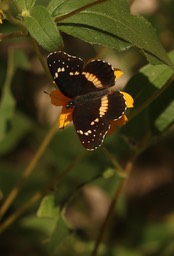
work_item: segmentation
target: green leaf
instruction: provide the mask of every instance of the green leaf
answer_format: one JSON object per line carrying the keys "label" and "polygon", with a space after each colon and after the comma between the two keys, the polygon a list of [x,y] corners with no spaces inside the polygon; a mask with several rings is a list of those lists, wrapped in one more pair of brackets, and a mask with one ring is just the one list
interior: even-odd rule
{"label": "green leaf", "polygon": [[[130,137],[137,139],[142,138],[146,132],[146,134],[152,132],[152,127],[155,121],[158,125],[159,131],[161,131],[173,122],[173,115],[171,115],[173,103],[172,103],[174,91],[172,82],[173,76],[173,72],[169,67],[165,65],[153,66],[149,64],[142,68],[139,73],[132,78],[128,83],[125,89],[128,93],[132,95],[134,99],[134,107],[130,113],[128,119],[131,119],[126,126],[121,129],[121,131]],[[174,63],[174,51],[168,55]],[[141,130],[139,125],[141,124]]]}
{"label": "green leaf", "polygon": [[40,218],[54,218],[58,219],[59,215],[59,211],[58,207],[55,206],[55,198],[53,194],[45,196],[42,200],[41,203],[37,212],[37,216]]}
{"label": "green leaf", "polygon": [[[169,235],[174,235],[174,226],[173,222],[168,223],[166,222],[161,221],[161,222],[153,224],[152,223],[150,224],[147,223],[147,224],[142,235],[142,240],[144,244],[147,243],[154,241],[159,241],[159,243],[160,243],[167,238],[167,236],[169,237]],[[168,235],[166,236],[167,233]]]}
{"label": "green leaf", "polygon": [[0,106],[0,141],[2,141],[5,136],[8,122],[9,122],[13,115],[15,107],[15,100],[11,92],[11,87],[10,89],[11,84],[15,69],[14,62],[14,53],[11,49],[11,51],[9,51],[8,59],[8,63],[6,77],[5,82],[3,86],[2,96]]}
{"label": "green leaf", "polygon": [[[150,125],[149,114],[147,110],[144,110],[134,118],[131,120],[129,120],[127,124],[121,128],[121,133],[132,139],[133,141],[130,142],[131,143],[133,142],[134,144],[134,139],[136,141],[140,141],[145,135],[146,134],[150,132],[151,127]],[[126,142],[130,143],[128,142],[130,141],[128,141]],[[141,124],[141,129],[140,127]]]}
{"label": "green leaf", "polygon": [[[161,92],[162,91],[159,91],[165,89],[163,88],[171,77],[173,76],[173,72],[170,68],[165,65],[152,66],[151,64],[148,64],[140,70],[141,71],[137,74],[132,78],[131,78],[126,87],[125,90],[126,91],[131,94],[134,99],[134,107],[131,114],[132,116],[144,106],[144,108],[149,105],[152,101],[156,99]],[[174,51],[172,51],[169,55],[169,56],[174,64]]]}
{"label": "green leaf", "polygon": [[30,215],[26,217],[19,223],[23,226],[23,227],[36,230],[44,233],[47,237],[47,238],[50,237],[56,226],[57,221],[56,219],[44,218],[39,218],[34,215]]}
{"label": "green leaf", "polygon": [[115,169],[110,168],[106,168],[108,169],[104,171],[103,176],[105,179],[108,179],[114,176],[115,176]]}
{"label": "green leaf", "polygon": [[11,151],[24,136],[30,131],[34,128],[34,126],[31,120],[21,113],[18,113],[18,112],[14,114],[10,124],[10,129],[8,129],[8,130],[5,135],[6,135],[0,144],[0,156],[6,154]]}
{"label": "green leaf", "polygon": [[60,9],[60,5],[65,2],[63,1],[65,0],[53,0],[51,1],[50,1],[47,7],[47,11],[48,10],[50,14],[54,16],[54,12],[56,12],[59,7]]}
{"label": "green leaf", "polygon": [[47,219],[56,220],[56,222],[54,228],[54,229],[50,235],[50,238],[48,244],[48,248],[49,252],[55,252],[60,245],[66,238],[70,233],[70,231],[65,221],[64,220],[63,216],[60,215],[59,208],[55,206],[55,196],[52,194],[45,196],[42,201],[37,212],[37,216],[41,219]]}
{"label": "green leaf", "polygon": [[166,129],[170,124],[174,122],[174,99],[166,108],[164,112],[159,116],[155,122],[155,126],[157,127],[159,131],[162,131]]}
{"label": "green leaf", "polygon": [[174,82],[170,83],[172,82],[169,81],[170,86],[158,97],[158,99],[153,102],[150,107],[149,113],[153,129],[155,133],[161,132],[165,130],[171,126],[174,121],[174,114],[173,116],[174,110],[174,96],[173,98],[174,92]]}
{"label": "green leaf", "polygon": [[32,8],[35,4],[36,0],[13,0],[12,2],[19,8],[17,9],[21,11],[21,12],[25,10],[29,10],[32,9]]}
{"label": "green leaf", "polygon": [[76,26],[75,24],[71,25],[67,23],[66,25],[62,23],[60,24],[58,24],[59,29],[63,32],[72,36],[79,38],[84,41],[92,44],[101,45],[109,47],[109,48],[113,48],[119,51],[122,51],[129,48],[130,46],[131,45],[127,42],[116,37],[112,34],[108,33],[103,32],[105,31],[98,30],[94,28],[86,26],[87,27],[81,26]]}
{"label": "green leaf", "polygon": [[28,30],[31,35],[38,43],[40,45],[44,48],[49,51],[53,51],[58,49],[60,48],[62,44],[62,40],[59,32],[56,25],[53,21],[51,16],[45,7],[39,5],[34,7],[31,11],[29,16],[24,17],[24,22]]}
{"label": "green leaf", "polygon": [[8,129],[8,125],[13,116],[15,108],[15,100],[11,92],[11,88],[10,88],[12,81],[13,76],[17,68],[23,68],[28,69],[30,66],[25,54],[23,52],[16,50],[10,50],[8,56],[8,63],[6,77],[3,87],[2,94],[2,96],[0,104],[0,141],[2,142],[3,138],[4,139]]}
{"label": "green leaf", "polygon": [[52,16],[60,16],[71,13],[71,12],[75,11],[80,8],[82,8],[86,6],[86,9],[90,8],[91,4],[93,5],[97,5],[97,4],[101,5],[103,1],[104,3],[108,1],[109,0],[100,0],[96,1],[92,0],[83,0],[79,1],[75,0],[52,0],[48,5],[48,9]]}
{"label": "green leaf", "polygon": [[128,4],[126,0],[109,0],[93,6],[71,16],[60,17],[64,14],[69,14],[76,9],[81,7],[83,3],[84,7],[90,1],[82,0],[81,1],[75,0],[66,0],[54,10],[53,15],[58,17],[56,19],[59,29],[64,32],[73,36],[94,44],[104,45],[113,48],[117,50],[123,50],[128,47],[137,47],[146,57],[152,64],[157,64],[164,63],[168,65],[173,68],[173,66],[158,38],[154,29],[150,23],[144,18],[139,16],[135,16],[131,15],[129,9]]}
{"label": "green leaf", "polygon": [[58,221],[55,229],[52,235],[48,244],[48,249],[50,254],[51,252],[51,255],[57,252],[58,254],[58,249],[59,247],[71,233],[62,217],[58,219]]}

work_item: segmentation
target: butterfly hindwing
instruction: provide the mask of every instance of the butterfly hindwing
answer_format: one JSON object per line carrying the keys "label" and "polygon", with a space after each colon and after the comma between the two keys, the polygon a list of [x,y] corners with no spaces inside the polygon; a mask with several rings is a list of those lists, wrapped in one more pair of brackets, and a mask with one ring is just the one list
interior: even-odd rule
{"label": "butterfly hindwing", "polygon": [[109,130],[111,121],[119,119],[124,113],[126,109],[125,101],[123,95],[118,91],[112,92],[104,96],[99,99],[82,104],[76,106],[73,112],[73,120],[75,128],[82,144],[85,148],[89,150],[93,150],[97,148],[101,145],[103,141],[105,136]]}
{"label": "butterfly hindwing", "polygon": [[99,115],[102,119],[103,118],[109,122],[110,122],[114,120],[118,120],[125,112],[127,108],[125,99],[124,98],[123,94],[119,91],[118,90],[116,91],[112,91],[108,94],[102,97],[101,100],[101,105],[99,109]]}
{"label": "butterfly hindwing", "polygon": [[[97,148],[101,145],[106,134],[110,126],[109,123],[105,122],[103,119],[98,117],[98,110],[100,105],[100,101],[99,100],[94,102],[86,104],[78,106],[76,106],[73,112],[73,121],[76,131],[83,146],[88,150],[93,150]],[[91,111],[91,107],[94,107],[93,111]],[[82,110],[83,107],[83,112]]]}
{"label": "butterfly hindwing", "polygon": [[83,60],[77,57],[69,55],[61,51],[57,51],[59,52],[52,52],[52,53],[48,55],[47,60],[48,66],[55,82],[60,90],[66,97],[71,98],[75,97],[75,96],[79,95],[82,75],[83,64]]}

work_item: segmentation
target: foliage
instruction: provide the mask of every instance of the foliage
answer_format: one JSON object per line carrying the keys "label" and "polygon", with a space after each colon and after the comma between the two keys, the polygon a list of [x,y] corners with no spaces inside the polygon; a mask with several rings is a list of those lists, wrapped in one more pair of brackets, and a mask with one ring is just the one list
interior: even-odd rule
{"label": "foliage", "polygon": [[[0,198],[1,202],[0,215],[0,229],[1,237],[0,244],[2,255],[68,255],[71,249],[71,255],[115,255],[119,256],[140,255],[174,255],[173,238],[174,234],[173,229],[174,222],[172,200],[167,197],[168,205],[163,195],[159,198],[158,188],[161,193],[166,192],[157,183],[158,179],[154,181],[154,193],[149,193],[148,204],[137,190],[132,200],[130,190],[132,177],[138,168],[140,172],[153,166],[149,179],[155,175],[155,167],[159,167],[162,160],[160,156],[166,155],[164,168],[166,172],[173,166],[174,112],[174,50],[168,53],[158,38],[159,28],[157,33],[149,21],[141,16],[133,16],[130,12],[128,2],[124,0],[100,0],[96,1],[86,0],[52,0],[48,1],[30,0],[0,0],[0,7],[0,27],[1,31],[0,36],[0,86],[1,90],[0,113]],[[47,53],[62,48],[88,59],[95,54],[103,56],[112,54],[112,61],[126,58],[125,54],[131,54],[131,60],[125,61],[124,68],[127,73],[131,73],[124,90],[132,95],[135,101],[135,106],[128,114],[128,123],[106,139],[103,147],[91,153],[85,151],[81,146],[72,127],[58,133],[57,124],[50,125],[49,118],[50,112],[46,116],[46,111],[54,107],[46,103],[47,94],[44,95],[44,106],[40,107],[39,103],[43,95],[40,91],[46,90],[51,91],[50,75],[45,61]],[[137,66],[144,66],[132,72],[132,62]],[[37,62],[38,58],[41,62],[43,73]],[[172,197],[174,192],[166,190]],[[144,181],[145,174],[138,183]],[[163,201],[164,206],[157,210]],[[141,207],[140,198],[145,205]],[[167,184],[172,186],[171,179]],[[138,57],[138,65],[134,60]],[[149,183],[144,187],[148,190]],[[127,187],[127,194],[123,191]],[[169,178],[173,177],[170,171]],[[155,163],[154,156],[158,159]],[[151,155],[152,151],[156,153]]]}

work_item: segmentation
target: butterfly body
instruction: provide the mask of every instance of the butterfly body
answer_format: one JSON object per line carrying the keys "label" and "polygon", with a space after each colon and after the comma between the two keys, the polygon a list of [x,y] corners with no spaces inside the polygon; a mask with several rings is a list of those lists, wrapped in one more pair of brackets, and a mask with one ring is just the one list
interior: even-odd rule
{"label": "butterfly body", "polygon": [[[95,101],[99,99],[101,99],[102,96],[109,94],[109,89],[105,89],[95,92],[90,92],[86,94],[80,95],[73,98],[70,102],[73,102],[74,107],[80,105],[82,105],[86,103],[91,103],[89,102]],[[69,103],[68,104],[69,106]]]}
{"label": "butterfly body", "polygon": [[72,118],[77,133],[83,146],[88,150],[93,150],[99,147],[102,143],[104,138],[110,127],[111,121],[120,119],[127,108],[123,94],[119,91],[112,91],[111,87],[115,85],[115,75],[114,70],[111,65],[106,62],[99,60],[94,60],[90,62],[85,66],[84,65],[82,59],[69,55],[60,51],[58,52],[54,52],[47,56],[48,66],[55,82],[62,93],[63,94],[70,99],[66,106],[66,109],[73,108]]}

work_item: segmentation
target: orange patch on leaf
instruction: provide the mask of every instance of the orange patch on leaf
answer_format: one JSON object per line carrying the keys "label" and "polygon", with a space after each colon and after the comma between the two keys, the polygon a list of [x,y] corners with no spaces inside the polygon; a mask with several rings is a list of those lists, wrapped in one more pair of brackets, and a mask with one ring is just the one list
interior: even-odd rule
{"label": "orange patch on leaf", "polygon": [[49,94],[51,99],[51,103],[56,106],[66,106],[66,104],[71,100],[65,96],[58,90],[54,90]]}
{"label": "orange patch on leaf", "polygon": [[72,119],[72,115],[73,109],[71,108],[67,109],[66,106],[70,99],[62,94],[59,90],[53,90],[49,95],[51,99],[51,103],[56,106],[62,106],[62,110],[59,118],[58,125],[58,126],[60,129],[65,127],[66,126],[71,123]]}
{"label": "orange patch on leaf", "polygon": [[119,69],[114,69],[115,80],[122,76],[124,73]]}
{"label": "orange patch on leaf", "polygon": [[134,100],[133,100],[132,96],[127,93],[123,92],[120,93],[122,93],[124,97],[126,102],[127,108],[131,108],[135,105],[132,104],[134,104]]}
{"label": "orange patch on leaf", "polygon": [[112,121],[111,124],[108,134],[110,135],[118,129],[118,127],[125,125],[128,120],[127,116],[124,114],[123,113],[122,117],[115,121]]}
{"label": "orange patch on leaf", "polygon": [[72,116],[73,108],[66,109],[68,108],[64,107],[63,106],[59,119],[58,126],[60,129],[65,127],[69,124],[70,124],[72,120]]}
{"label": "orange patch on leaf", "polygon": [[3,13],[1,9],[0,12],[0,24],[4,23],[2,21],[3,17]]}

